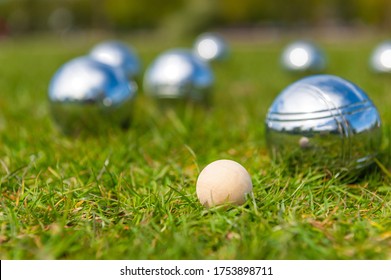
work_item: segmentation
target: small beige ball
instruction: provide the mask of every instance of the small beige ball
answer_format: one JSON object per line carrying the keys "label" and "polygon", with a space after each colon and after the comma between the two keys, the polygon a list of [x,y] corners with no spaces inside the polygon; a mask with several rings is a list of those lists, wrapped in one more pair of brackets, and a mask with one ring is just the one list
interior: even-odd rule
{"label": "small beige ball", "polygon": [[246,201],[246,195],[251,193],[253,188],[250,175],[244,167],[235,161],[222,159],[224,160],[218,160],[211,163],[204,168],[199,175],[196,185],[196,190],[199,201],[205,206],[208,207],[229,203],[240,205]]}
{"label": "small beige ball", "polygon": [[311,146],[310,139],[306,137],[305,138],[304,136],[299,139],[299,144],[301,148],[306,149],[304,148],[309,148]]}

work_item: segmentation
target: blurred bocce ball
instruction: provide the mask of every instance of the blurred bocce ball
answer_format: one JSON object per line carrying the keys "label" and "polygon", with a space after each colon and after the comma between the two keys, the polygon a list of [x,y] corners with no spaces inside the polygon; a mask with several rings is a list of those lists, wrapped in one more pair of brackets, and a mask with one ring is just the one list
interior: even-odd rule
{"label": "blurred bocce ball", "polygon": [[228,45],[226,41],[220,35],[212,33],[203,33],[197,37],[194,43],[193,48],[195,54],[203,60],[208,61],[206,62],[221,61],[227,59],[228,55]]}
{"label": "blurred bocce ball", "polygon": [[201,172],[198,177],[196,184],[196,192],[200,203],[206,207],[210,207],[225,204],[231,204],[240,205],[245,203],[247,195],[251,194],[253,189],[251,177],[245,168],[235,161],[223,159],[215,161],[207,165]]}
{"label": "blurred bocce ball", "polygon": [[125,75],[128,80],[133,80],[139,77],[141,70],[140,61],[134,50],[130,47],[121,42],[117,41],[107,41],[96,45],[90,52],[90,56],[94,59],[102,63],[104,63],[120,71]]}
{"label": "blurred bocce ball", "polygon": [[297,166],[320,167],[335,172],[346,170],[359,169],[372,163],[377,154],[381,141],[381,122],[379,114],[376,108],[364,91],[354,84],[337,76],[329,75],[314,75],[302,79],[289,86],[278,95],[269,109],[266,119],[266,137],[272,158],[279,162],[283,162]]}
{"label": "blurred bocce ball", "polygon": [[325,57],[321,50],[314,44],[306,41],[297,41],[288,45],[283,51],[281,57],[281,63],[283,68],[288,71],[293,72],[318,72],[324,70],[325,66]]}
{"label": "blurred bocce ball", "polygon": [[136,94],[137,88],[133,82],[129,82],[124,76],[120,75],[111,67],[86,56],[73,59],[59,68],[50,81],[48,97],[49,97],[50,107],[55,123],[67,134],[78,134],[84,131],[89,132],[100,132],[114,126],[120,126],[126,128],[129,124],[132,113],[132,104]]}
{"label": "blurred bocce ball", "polygon": [[387,41],[380,44],[374,49],[370,58],[370,66],[373,71],[379,73],[391,73],[391,41]]}
{"label": "blurred bocce ball", "polygon": [[144,78],[144,89],[147,95],[157,99],[176,99],[198,101],[202,102],[208,99],[214,82],[214,77],[212,72],[208,65],[197,57],[190,51],[182,49],[173,49],[165,52],[157,57],[153,62],[146,70]]}

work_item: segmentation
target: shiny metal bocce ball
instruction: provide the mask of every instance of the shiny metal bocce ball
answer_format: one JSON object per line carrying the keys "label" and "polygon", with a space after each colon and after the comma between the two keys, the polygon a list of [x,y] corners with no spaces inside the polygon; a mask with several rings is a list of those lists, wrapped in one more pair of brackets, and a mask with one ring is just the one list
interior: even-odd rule
{"label": "shiny metal bocce ball", "polygon": [[144,89],[147,95],[159,99],[176,99],[198,101],[202,102],[209,98],[214,80],[214,77],[212,72],[208,65],[197,57],[190,51],[182,49],[175,49],[165,52],[157,57],[151,65],[147,69],[144,78]]}
{"label": "shiny metal bocce ball", "polygon": [[281,63],[283,68],[288,71],[295,72],[318,72],[324,70],[325,66],[325,56],[319,48],[313,44],[305,41],[297,41],[287,46],[283,51],[281,57]]}
{"label": "shiny metal bocce ball", "polygon": [[373,71],[379,73],[391,73],[391,41],[388,41],[384,42],[379,45],[374,49],[370,58],[370,66]]}
{"label": "shiny metal bocce ball", "polygon": [[129,80],[133,80],[137,78],[140,74],[141,65],[138,57],[133,49],[123,43],[116,41],[108,41],[99,44],[94,47],[90,52],[90,56],[95,59],[99,61],[115,68],[123,73]]}
{"label": "shiny metal bocce ball", "polygon": [[194,44],[193,49],[195,54],[202,59],[209,62],[214,61],[222,61],[228,57],[228,46],[225,40],[219,35],[211,33],[204,33],[197,37]]}
{"label": "shiny metal bocce ball", "polygon": [[117,74],[113,68],[88,57],[78,57],[66,63],[55,73],[50,82],[48,95],[50,104],[50,108],[55,122],[66,134],[79,134],[84,132],[101,132],[111,127],[117,126],[128,127],[132,114],[132,104],[136,95],[137,87],[122,76]]}
{"label": "shiny metal bocce ball", "polygon": [[266,119],[266,137],[271,156],[275,160],[296,167],[314,167],[328,170],[334,172],[357,169],[369,165],[377,154],[381,141],[381,122],[379,114],[373,103],[361,89],[352,83],[336,76],[330,75],[313,75],[298,81],[289,86],[278,95],[269,109]]}

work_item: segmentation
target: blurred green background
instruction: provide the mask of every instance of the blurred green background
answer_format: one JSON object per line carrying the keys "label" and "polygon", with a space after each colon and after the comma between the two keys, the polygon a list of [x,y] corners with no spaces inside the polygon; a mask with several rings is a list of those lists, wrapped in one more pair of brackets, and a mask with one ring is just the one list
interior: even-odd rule
{"label": "blurred green background", "polygon": [[[187,0],[0,0],[0,34],[5,38],[0,45],[0,259],[369,259],[391,259],[391,109],[391,81],[389,75],[375,75],[368,70],[368,59],[374,46],[391,33],[391,0],[385,0]],[[188,47],[196,34],[207,31],[222,31],[227,35],[232,52],[229,61],[212,65],[216,79],[212,110],[187,110],[183,118],[171,114],[163,115],[143,93],[137,97],[132,128],[125,132],[117,131],[102,136],[76,139],[64,137],[57,131],[51,119],[47,97],[47,87],[52,76],[60,65],[77,56],[88,53],[95,44],[107,38],[118,37],[135,47],[144,67],[148,66],[161,51],[182,44]],[[362,87],[377,106],[383,122],[384,138],[377,168],[368,172],[354,184],[345,184],[307,169],[291,175],[284,168],[271,162],[265,141],[264,120],[268,107],[279,92],[303,75],[283,72],[278,62],[281,51],[291,37],[301,36],[309,37],[321,45],[328,57],[327,72],[346,78]],[[243,164],[252,175],[256,202],[225,211],[206,210],[198,203],[195,190],[196,179],[201,168],[214,160],[222,158],[233,159]],[[167,36],[177,37],[167,41]]]}
{"label": "blurred green background", "polygon": [[168,1],[154,0],[13,0],[0,0],[0,34],[4,36],[30,34],[34,32],[56,32],[77,31],[89,29],[114,32],[149,31],[168,32],[172,35],[179,36],[193,35],[208,29],[219,28],[257,27],[294,28],[300,28],[326,26],[359,27],[374,28],[381,31],[391,30],[391,0],[292,0],[288,1],[278,0],[186,0],[172,0]]}

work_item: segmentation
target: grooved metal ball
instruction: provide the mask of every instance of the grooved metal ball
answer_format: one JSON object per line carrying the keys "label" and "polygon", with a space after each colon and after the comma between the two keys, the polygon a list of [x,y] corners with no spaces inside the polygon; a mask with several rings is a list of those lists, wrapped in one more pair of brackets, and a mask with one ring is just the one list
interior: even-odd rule
{"label": "grooved metal ball", "polygon": [[373,71],[379,73],[391,73],[391,41],[387,41],[378,45],[373,51],[370,58],[370,66]]}
{"label": "grooved metal ball", "polygon": [[333,171],[359,169],[372,163],[378,152],[381,141],[381,122],[379,114],[375,106],[363,90],[354,84],[337,76],[329,75],[313,75],[300,80],[287,87],[278,95],[270,107],[266,117],[266,139],[272,158],[278,162],[283,162],[293,166],[303,166],[323,168]]}
{"label": "grooved metal ball", "polygon": [[165,52],[157,57],[147,69],[144,78],[144,89],[147,95],[159,99],[179,99],[201,101],[207,99],[212,87],[214,80],[213,74],[208,65],[193,54],[191,51],[182,49],[175,49]]}
{"label": "grooved metal ball", "polygon": [[78,134],[85,131],[92,132],[99,132],[116,125],[125,127],[128,126],[132,115],[132,104],[136,95],[137,87],[115,71],[112,67],[97,61],[89,57],[80,57],[72,60],[60,67],[51,79],[48,92],[50,107],[55,122],[65,133],[74,134]]}
{"label": "grooved metal ball", "polygon": [[288,45],[283,51],[281,57],[281,63],[283,68],[288,71],[295,72],[318,72],[324,70],[325,66],[325,57],[322,51],[314,44],[309,42],[303,41],[297,41]]}
{"label": "grooved metal ball", "polygon": [[228,57],[228,46],[224,38],[217,34],[211,33],[203,33],[197,37],[194,43],[193,48],[195,54],[202,59],[206,61],[222,61]]}
{"label": "grooved metal ball", "polygon": [[137,78],[140,74],[140,61],[134,50],[130,47],[121,42],[117,41],[109,41],[98,44],[91,50],[89,55],[96,60],[103,63],[115,68],[120,71],[130,80]]}

